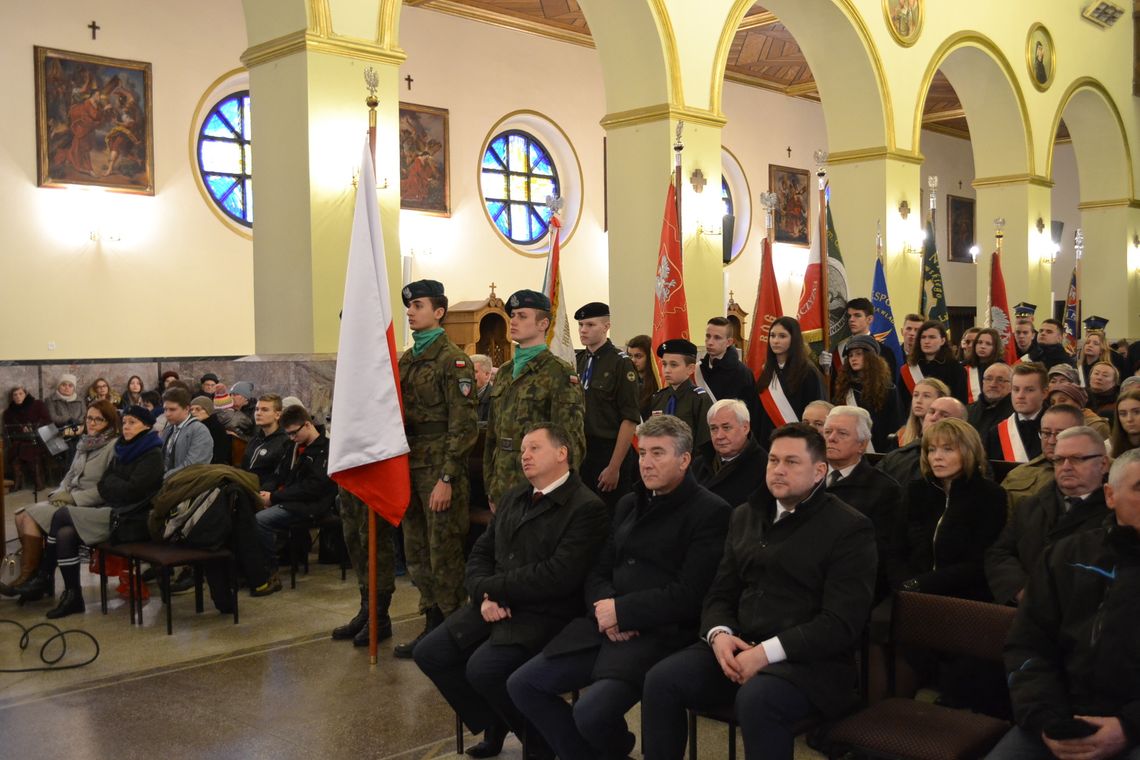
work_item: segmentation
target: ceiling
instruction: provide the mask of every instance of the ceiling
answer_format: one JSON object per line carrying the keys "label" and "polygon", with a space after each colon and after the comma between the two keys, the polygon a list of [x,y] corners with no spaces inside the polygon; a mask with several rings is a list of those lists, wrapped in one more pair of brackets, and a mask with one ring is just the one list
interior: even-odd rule
{"label": "ceiling", "polygon": [[[757,3],[745,14],[730,48],[725,74],[728,80],[817,101],[819,96],[812,73],[795,39],[775,15]],[[406,4],[460,15],[488,23],[527,31],[586,46],[593,45],[584,15],[576,0],[405,0]],[[969,139],[969,128],[960,100],[946,77],[939,70],[933,79],[924,107],[924,129],[965,139]],[[1058,140],[1069,140],[1066,124],[1062,121],[1057,136]]]}

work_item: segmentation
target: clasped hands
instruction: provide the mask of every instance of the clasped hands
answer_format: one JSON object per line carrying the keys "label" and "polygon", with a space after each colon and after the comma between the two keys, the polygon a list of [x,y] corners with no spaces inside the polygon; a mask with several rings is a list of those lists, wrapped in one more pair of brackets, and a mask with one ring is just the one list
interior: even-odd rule
{"label": "clasped hands", "polygon": [[635,630],[623,631],[619,629],[616,613],[616,605],[614,599],[608,598],[594,602],[594,612],[599,632],[604,633],[612,642],[626,642],[638,636],[639,632]]}
{"label": "clasped hands", "polygon": [[1060,760],[1098,760],[1119,756],[1127,747],[1127,740],[1120,719],[1116,717],[1082,716],[1073,716],[1097,727],[1097,731],[1088,737],[1062,740],[1054,740],[1042,734],[1042,740],[1051,753]]}
{"label": "clasped hands", "polygon": [[481,605],[480,611],[483,618],[486,622],[493,623],[508,619],[512,616],[509,607],[503,606],[494,601],[485,593]]}
{"label": "clasped hands", "polygon": [[719,665],[727,678],[738,685],[744,684],[769,664],[766,652],[762,646],[748,643],[734,634],[724,632],[714,636],[710,645]]}

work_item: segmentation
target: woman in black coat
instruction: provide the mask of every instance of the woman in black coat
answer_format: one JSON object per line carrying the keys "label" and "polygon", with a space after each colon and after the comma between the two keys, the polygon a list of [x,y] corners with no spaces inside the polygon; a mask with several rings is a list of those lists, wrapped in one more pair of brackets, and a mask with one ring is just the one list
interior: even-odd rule
{"label": "woman in black coat", "polygon": [[106,506],[75,509],[61,507],[53,514],[46,547],[37,576],[16,589],[21,602],[35,601],[54,593],[54,574],[58,565],[65,584],[65,590],[55,608],[47,613],[47,617],[55,619],[86,610],[78,579],[80,572],[79,549],[81,544],[93,545],[109,540],[117,542],[141,541],[149,538],[146,521],[151,499],[161,487],[163,476],[162,441],[151,429],[154,423],[153,414],[144,408],[135,406],[125,411],[122,420],[122,435],[115,447],[114,457],[98,483],[98,491]]}
{"label": "woman in black coat", "polygon": [[902,590],[988,601],[992,599],[984,574],[985,550],[996,541],[1006,521],[1008,500],[1003,488],[984,476],[985,453],[978,432],[963,420],[948,418],[931,425],[923,434],[920,463],[922,478],[909,482],[905,497],[906,546],[895,548],[909,577],[901,585]]}
{"label": "woman in black coat", "polygon": [[961,362],[954,358],[952,350],[945,327],[940,321],[928,320],[921,325],[917,337],[905,364],[899,370],[900,381],[898,389],[904,408],[909,409],[912,391],[915,384],[925,378],[934,377],[944,382],[950,390],[950,395],[967,405],[969,397],[966,374]]}
{"label": "woman in black coat", "polygon": [[903,422],[898,393],[890,380],[890,371],[887,364],[879,355],[880,348],[878,342],[868,334],[850,338],[843,346],[843,364],[836,381],[834,403],[861,407],[869,413],[873,421],[871,445],[867,451],[875,453],[885,453],[896,448],[897,442],[894,435]]}
{"label": "woman in black coat", "polygon": [[808,359],[801,328],[797,320],[784,316],[776,319],[771,325],[768,336],[766,361],[756,385],[763,413],[753,434],[761,445],[765,445],[771,432],[784,424],[801,421],[805,406],[813,401],[825,398],[821,374]]}

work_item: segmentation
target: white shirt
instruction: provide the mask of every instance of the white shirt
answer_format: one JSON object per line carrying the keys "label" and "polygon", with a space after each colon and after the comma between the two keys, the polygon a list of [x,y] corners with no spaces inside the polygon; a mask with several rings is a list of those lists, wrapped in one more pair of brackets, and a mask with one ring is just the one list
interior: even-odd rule
{"label": "white shirt", "polygon": [[[859,463],[858,459],[854,464],[848,466],[843,468],[839,468],[840,478],[847,478]],[[837,470],[829,464],[827,476],[825,478],[825,483],[829,480],[832,472]]]}
{"label": "white shirt", "polygon": [[534,487],[534,491],[540,492],[545,495],[550,493],[558,488],[568,480],[570,473],[568,471],[560,477],[546,486],[544,487]]}

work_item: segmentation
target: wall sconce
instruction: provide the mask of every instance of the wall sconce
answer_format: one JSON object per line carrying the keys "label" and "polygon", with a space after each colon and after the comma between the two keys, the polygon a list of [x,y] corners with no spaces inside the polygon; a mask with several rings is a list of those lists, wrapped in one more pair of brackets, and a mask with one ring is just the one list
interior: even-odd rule
{"label": "wall sconce", "polygon": [[1140,249],[1140,234],[1135,234],[1132,241],[1134,247]]}
{"label": "wall sconce", "polygon": [[968,251],[973,263],[976,264],[977,258],[980,253],[980,247],[975,244],[970,247]]}
{"label": "wall sconce", "polygon": [[1039,234],[1043,234],[1045,227],[1045,223],[1042,217],[1040,215],[1035,222],[1035,226]]}
{"label": "wall sconce", "polygon": [[898,210],[901,217],[905,222],[908,218],[911,210],[908,201],[904,199],[898,206]]}
{"label": "wall sconce", "polygon": [[904,238],[902,250],[902,254],[908,254],[921,255],[926,238],[926,230],[916,225],[909,228]]}
{"label": "wall sconce", "polygon": [[[359,182],[359,176],[360,172],[359,168],[353,168],[351,184],[354,189],[357,189]],[[376,188],[378,190],[386,190],[389,186],[389,182],[387,178],[378,181]]]}

